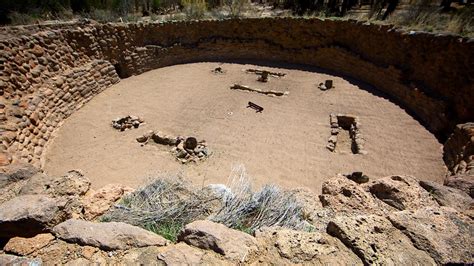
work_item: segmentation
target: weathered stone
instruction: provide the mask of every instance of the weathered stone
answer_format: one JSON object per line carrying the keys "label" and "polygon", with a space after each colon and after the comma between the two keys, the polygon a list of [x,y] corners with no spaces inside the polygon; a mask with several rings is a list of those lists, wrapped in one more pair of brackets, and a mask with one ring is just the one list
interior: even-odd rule
{"label": "weathered stone", "polygon": [[471,219],[451,208],[445,207],[427,207],[413,211],[407,210],[393,213],[388,218],[392,223],[396,227],[409,237],[416,247],[429,253],[439,264],[456,263],[466,263],[468,264],[473,262],[474,238],[474,224]]}
{"label": "weathered stone", "polygon": [[37,250],[38,250],[48,245],[50,242],[54,240],[54,236],[48,233],[44,234],[39,234],[35,236],[30,238],[14,237],[10,239],[3,249],[6,252],[18,255],[25,256],[30,254]]}
{"label": "weathered stone", "polygon": [[[126,251],[122,258],[118,258],[110,264],[119,265],[161,265],[170,265],[170,264],[166,264],[159,260],[159,255],[162,250],[168,247],[147,246],[149,247],[135,248]],[[184,264],[171,264],[173,265],[186,265]]]}
{"label": "weathered stone", "polygon": [[369,177],[367,175],[363,175],[363,173],[361,172],[354,172],[351,174],[346,175],[346,177],[355,182],[359,184],[366,183],[369,181]]}
{"label": "weathered stone", "polygon": [[[285,229],[273,229],[269,228],[257,233],[256,237],[262,250],[266,250],[264,255],[269,262],[274,262],[277,264],[287,264],[289,261],[296,264],[305,263],[320,265],[362,265],[362,261],[338,239],[331,236],[325,233],[315,232],[304,232]],[[279,257],[285,258],[288,262],[275,262]]]}
{"label": "weathered stone", "polygon": [[96,191],[89,193],[82,199],[83,205],[83,215],[85,219],[90,220],[94,219],[99,216],[103,214],[118,200],[123,196],[134,190],[131,188],[113,184],[109,184]]}
{"label": "weathered stone", "polygon": [[0,265],[42,265],[42,263],[41,259],[35,258],[34,259],[30,258],[21,257],[13,255],[5,254],[0,254]]}
{"label": "weathered stone", "polygon": [[458,189],[465,192],[466,193],[472,197],[470,198],[474,198],[474,175],[462,175],[458,176],[453,176],[447,177],[444,181],[444,185]]}
{"label": "weathered stone", "polygon": [[158,260],[162,262],[166,265],[234,265],[234,264],[221,258],[216,254],[212,252],[207,252],[204,250],[192,247],[184,243],[178,243],[178,244],[163,248],[158,255]]}
{"label": "weathered stone", "polygon": [[419,182],[416,178],[408,176],[390,176],[382,178],[370,182],[364,185],[370,193],[380,200],[393,207],[400,210],[419,208],[425,206],[439,206],[435,200],[430,196],[428,192],[419,185]]}
{"label": "weathered stone", "polygon": [[341,175],[337,175],[324,182],[322,186],[322,193],[319,197],[323,207],[328,207],[337,212],[358,212],[362,213],[369,212],[376,212],[379,210],[379,206],[371,194],[366,192],[363,187]]}
{"label": "weathered stone", "polygon": [[17,181],[29,179],[31,177],[35,174],[38,173],[39,169],[30,164],[20,163],[14,163],[10,165],[9,165],[5,173],[0,173],[0,187],[3,187],[13,182],[17,182]]}
{"label": "weathered stone", "polygon": [[66,174],[60,177],[50,177],[42,173],[39,173],[30,178],[26,185],[21,188],[20,194],[24,195],[29,194],[47,194],[55,196],[82,196],[89,190],[90,186],[90,182],[88,178],[84,177],[82,173],[76,170],[72,170],[67,172]]}
{"label": "weathered stone", "polygon": [[54,226],[68,218],[69,214],[65,213],[66,204],[67,202],[63,200],[50,198],[44,195],[22,195],[14,198],[0,205],[0,237],[13,237],[17,236],[26,237],[31,237],[37,234],[47,232]]}
{"label": "weathered stone", "polygon": [[435,261],[426,253],[415,248],[412,244],[409,238],[397,229],[386,219],[380,216],[372,215],[361,215],[357,216],[339,216],[329,223],[326,231],[331,235],[339,239],[356,254],[359,256],[366,265],[376,264],[391,265],[435,265]]}
{"label": "weathered stone", "polygon": [[80,220],[71,219],[54,227],[53,231],[56,236],[64,241],[93,246],[105,250],[129,249],[134,247],[157,246],[167,245],[168,241],[160,236],[144,229],[121,222],[97,223]]}
{"label": "weathered stone", "polygon": [[4,152],[0,152],[0,167],[2,166],[6,166],[10,164],[10,158],[8,154]]}
{"label": "weathered stone", "polygon": [[469,209],[474,207],[474,201],[469,195],[462,191],[451,187],[444,186],[440,184],[434,182],[428,181],[420,181],[420,185],[426,190],[427,190],[432,197],[437,201],[440,206],[446,206],[454,208],[461,211]]}
{"label": "weathered stone", "polygon": [[190,137],[186,138],[186,139],[184,143],[184,147],[185,149],[194,150],[197,146],[198,142],[197,144],[197,139],[193,137]]}
{"label": "weathered stone", "polygon": [[183,241],[190,245],[205,249],[213,250],[229,259],[243,262],[247,256],[257,250],[257,243],[254,237],[242,232],[228,228],[224,225],[205,220],[199,220],[186,225],[185,227],[178,237],[178,241]]}

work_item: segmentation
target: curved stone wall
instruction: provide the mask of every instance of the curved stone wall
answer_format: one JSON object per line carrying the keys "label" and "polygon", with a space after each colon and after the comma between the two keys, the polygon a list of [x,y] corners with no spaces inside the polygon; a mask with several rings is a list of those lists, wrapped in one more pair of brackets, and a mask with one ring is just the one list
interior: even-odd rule
{"label": "curved stone wall", "polygon": [[95,95],[123,77],[139,74],[152,69],[175,64],[208,60],[258,60],[268,62],[300,64],[321,68],[354,78],[369,84],[403,106],[414,115],[442,140],[449,135],[456,124],[474,120],[474,40],[452,36],[442,36],[424,33],[411,33],[395,30],[389,26],[366,25],[352,21],[337,21],[313,19],[268,18],[237,20],[178,22],[137,24],[90,24],[59,30],[42,31],[36,34],[0,41],[1,65],[0,94],[4,96],[0,111],[3,156],[0,161],[6,164],[12,159],[23,160],[38,164],[43,147],[58,124]]}

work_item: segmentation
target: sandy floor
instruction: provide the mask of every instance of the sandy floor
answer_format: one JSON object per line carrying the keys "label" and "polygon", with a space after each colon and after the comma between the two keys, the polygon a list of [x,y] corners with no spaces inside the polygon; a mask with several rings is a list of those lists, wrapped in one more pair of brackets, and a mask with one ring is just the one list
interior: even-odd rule
{"label": "sandy floor", "polygon": [[[322,182],[334,174],[361,171],[374,178],[395,174],[410,174],[422,179],[441,181],[445,171],[442,159],[442,145],[429,132],[397,105],[358,87],[339,77],[299,70],[272,69],[289,74],[282,79],[270,78],[268,83],[256,82],[256,75],[243,73],[243,69],[254,66],[237,64],[223,64],[226,73],[221,76],[210,72],[218,63],[197,63],[163,68],[124,80],[97,96],[80,110],[72,115],[56,133],[49,145],[43,159],[44,169],[48,174],[59,175],[71,169],[82,169],[95,188],[111,183],[120,183],[136,187],[145,182],[147,178],[165,173],[182,173],[196,184],[225,183],[233,165],[244,164],[256,187],[266,183],[275,183],[285,187],[308,187],[319,193]],[[175,135],[191,135],[207,141],[214,154],[207,161],[197,164],[183,165],[174,159],[168,147],[153,144],[142,147],[134,138],[151,129]],[[330,133],[329,116],[331,112],[359,115],[368,155],[356,155],[349,153],[331,153],[325,147]],[[112,118],[129,114],[138,115],[146,119],[146,125],[137,129],[121,132],[114,130],[110,125]],[[290,95],[286,97],[272,97],[255,93],[229,90],[233,82],[265,89],[290,90]],[[317,89],[317,83],[329,78],[334,79],[335,89],[324,92]],[[246,107],[249,100],[265,107],[264,113],[258,113]]]}

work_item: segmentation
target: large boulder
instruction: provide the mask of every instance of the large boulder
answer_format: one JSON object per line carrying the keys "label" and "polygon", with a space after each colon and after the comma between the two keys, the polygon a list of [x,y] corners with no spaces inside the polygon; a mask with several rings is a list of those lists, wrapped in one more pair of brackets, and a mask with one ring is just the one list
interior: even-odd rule
{"label": "large boulder", "polygon": [[344,212],[349,213],[368,213],[382,212],[378,203],[370,193],[366,192],[362,186],[342,175],[337,175],[324,182],[322,186],[322,193],[319,197],[323,207],[329,208],[338,213]]}
{"label": "large boulder", "polygon": [[426,253],[415,248],[412,244],[410,239],[392,225],[389,220],[380,216],[372,215],[359,215],[357,216],[339,216],[329,223],[327,230],[329,234],[339,239],[356,254],[359,256],[366,265],[378,264],[395,265],[435,265],[435,261]]}
{"label": "large boulder", "polygon": [[205,249],[213,250],[229,259],[242,262],[251,254],[257,250],[257,242],[254,237],[245,233],[227,227],[223,225],[206,220],[198,220],[186,225],[178,237],[178,241],[183,241],[190,245]]}
{"label": "large boulder", "polygon": [[370,182],[364,185],[369,192],[377,198],[387,204],[399,210],[412,209],[416,209],[425,206],[439,206],[435,200],[430,196],[428,192],[419,185],[419,181],[415,178],[410,176],[390,176],[382,178]]}
{"label": "large boulder", "polygon": [[388,218],[392,223],[396,227],[409,237],[417,248],[425,251],[431,255],[439,264],[456,263],[472,263],[474,260],[473,256],[474,246],[474,224],[472,220],[451,208],[443,207],[428,207],[413,211],[402,211],[393,213]]}
{"label": "large boulder", "polygon": [[9,238],[17,236],[24,237],[31,237],[37,234],[47,232],[55,225],[69,218],[69,215],[66,210],[67,208],[67,201],[60,199],[54,199],[44,195],[22,195],[14,198],[0,205],[0,237],[4,237]]}
{"label": "large boulder", "polygon": [[56,238],[53,235],[49,233],[39,234],[31,238],[15,237],[11,238],[8,242],[3,249],[6,252],[18,255],[25,256],[30,254],[37,250],[38,250],[46,246]]}
{"label": "large boulder", "polygon": [[450,187],[446,186],[430,181],[420,181],[420,185],[429,192],[432,197],[437,201],[440,206],[445,206],[454,208],[458,210],[462,211],[474,208],[474,200],[467,194],[463,191]]}
{"label": "large boulder", "polygon": [[82,199],[83,211],[82,211],[84,219],[89,220],[95,219],[105,213],[112,205],[126,194],[132,191],[134,189],[127,187],[113,184],[109,184],[98,190],[90,192]]}
{"label": "large boulder", "polygon": [[90,222],[82,220],[71,219],[54,227],[53,232],[57,237],[67,242],[77,243],[83,245],[87,245],[99,248],[103,250],[110,250],[129,249],[134,247],[157,246],[163,246],[168,244],[167,240],[160,236],[144,229],[121,222],[99,223]]}
{"label": "large boulder", "polygon": [[[314,232],[305,232],[279,228],[273,229],[269,228],[257,232],[256,237],[263,252],[259,256],[260,262],[264,263],[268,262],[278,264],[306,264],[329,265],[363,265],[362,261],[338,239],[331,236],[326,233]],[[279,259],[280,257],[284,260]]]}

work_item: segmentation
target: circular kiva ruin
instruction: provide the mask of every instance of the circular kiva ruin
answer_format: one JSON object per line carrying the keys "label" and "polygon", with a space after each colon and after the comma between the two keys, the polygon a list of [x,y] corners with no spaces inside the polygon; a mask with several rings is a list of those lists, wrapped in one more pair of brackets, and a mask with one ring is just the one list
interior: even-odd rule
{"label": "circular kiva ruin", "polygon": [[37,25],[1,28],[0,34],[0,135],[0,264],[16,263],[183,264],[421,264],[474,263],[474,65],[474,40],[460,36],[403,31],[388,25],[376,25],[351,21],[292,18],[261,18],[147,23],[97,23],[86,20],[54,27]]}

